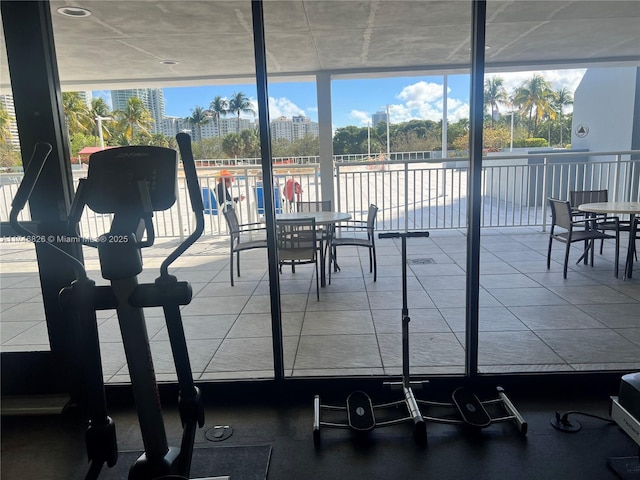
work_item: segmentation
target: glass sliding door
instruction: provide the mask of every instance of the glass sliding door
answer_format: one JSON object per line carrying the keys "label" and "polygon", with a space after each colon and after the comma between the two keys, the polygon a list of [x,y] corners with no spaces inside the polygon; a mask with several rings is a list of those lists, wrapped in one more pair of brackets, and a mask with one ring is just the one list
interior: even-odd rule
{"label": "glass sliding door", "polygon": [[[508,54],[524,65],[516,70],[493,68],[485,74],[485,103],[481,255],[480,283],[481,289],[480,320],[479,369],[481,373],[568,372],[638,369],[640,350],[635,319],[639,309],[636,280],[614,276],[615,241],[604,241],[603,250],[596,242],[593,267],[579,261],[584,251],[582,243],[573,243],[570,249],[567,278],[563,276],[565,243],[553,240],[548,269],[547,260],[552,220],[547,198],[569,201],[573,191],[607,190],[610,200],[616,196],[614,168],[624,172],[631,165],[610,155],[600,155],[596,152],[629,150],[633,146],[628,136],[605,134],[627,124],[624,105],[637,103],[637,64],[613,69],[592,63],[589,68],[573,68],[584,53],[581,49],[572,49],[574,28],[594,30],[600,21],[623,28],[638,11],[629,4],[617,4],[616,9],[607,11],[607,20],[600,16],[606,5],[593,4],[579,15],[551,17],[541,33],[558,36],[562,31],[562,51],[565,56],[546,69],[527,67],[527,59],[534,53],[512,45],[494,50],[493,40],[511,13],[496,2],[488,2],[487,36],[490,47],[486,52],[487,62],[498,62],[500,56]],[[620,259],[625,259],[628,234],[621,232]],[[620,197],[619,201],[636,201],[631,188]],[[547,12],[533,10],[526,21],[534,21]],[[622,46],[614,54],[630,53]],[[565,230],[555,226],[555,234]]]}

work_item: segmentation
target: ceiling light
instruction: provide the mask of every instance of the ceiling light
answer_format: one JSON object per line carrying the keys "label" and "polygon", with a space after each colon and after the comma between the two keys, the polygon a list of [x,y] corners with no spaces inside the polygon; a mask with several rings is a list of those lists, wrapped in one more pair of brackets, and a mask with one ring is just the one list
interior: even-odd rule
{"label": "ceiling light", "polygon": [[165,65],[178,65],[180,62],[176,60],[163,60],[158,63]]}
{"label": "ceiling light", "polygon": [[58,13],[64,16],[70,17],[77,18],[87,17],[91,15],[91,12],[87,9],[80,7],[69,6],[65,6],[57,9]]}

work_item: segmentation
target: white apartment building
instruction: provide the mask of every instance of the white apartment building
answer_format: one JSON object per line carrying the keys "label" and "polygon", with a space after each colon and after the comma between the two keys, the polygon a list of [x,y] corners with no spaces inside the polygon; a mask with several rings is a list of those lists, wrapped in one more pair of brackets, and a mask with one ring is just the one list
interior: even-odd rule
{"label": "white apartment building", "polygon": [[294,116],[290,118],[282,116],[270,122],[272,140],[283,138],[291,142],[309,135],[316,137],[319,135],[319,127],[317,122],[312,122],[309,118],[302,116]]}
{"label": "white apartment building", "polygon": [[90,110],[91,108],[91,103],[93,96],[91,91],[79,91],[77,92],[80,98],[85,104]]}
{"label": "white apartment building", "polygon": [[164,94],[162,89],[129,89],[125,90],[111,90],[112,106],[112,110],[124,110],[127,102],[130,98],[135,97],[139,98],[150,112],[154,122],[152,129],[152,133],[162,133],[162,128],[165,110]]}
{"label": "white apartment building", "polygon": [[[238,119],[237,117],[231,117],[227,118],[220,118],[220,132],[222,137],[232,133],[237,133],[247,129],[250,130],[257,127],[257,122],[252,122],[251,120],[242,118]],[[238,126],[238,121],[239,123],[239,129]]]}
{"label": "white apartment building", "polygon": [[11,136],[8,140],[10,144],[14,146],[14,148],[19,149],[20,147],[17,124],[15,116],[14,100],[12,95],[0,95],[0,105],[6,110],[9,115],[10,119],[9,126],[9,131]]}
{"label": "white apartment building", "polygon": [[293,139],[293,120],[286,117],[283,116],[271,121],[270,125],[271,135],[272,140],[285,139],[292,143]]}

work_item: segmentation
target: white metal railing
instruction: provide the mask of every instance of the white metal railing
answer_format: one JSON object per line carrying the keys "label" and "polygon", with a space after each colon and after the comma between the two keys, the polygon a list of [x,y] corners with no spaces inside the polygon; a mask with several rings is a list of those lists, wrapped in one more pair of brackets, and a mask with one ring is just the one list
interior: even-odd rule
{"label": "white metal railing", "polygon": [[[482,181],[482,210],[481,223],[482,227],[539,226],[544,230],[548,221],[546,197],[568,199],[570,190],[609,189],[611,200],[640,201],[640,151],[616,151],[612,152],[575,152],[489,155],[483,158]],[[378,206],[377,229],[382,230],[399,230],[465,228],[467,224],[467,202],[468,158],[359,161],[350,158],[348,162],[335,161],[334,189],[336,210],[350,213],[354,219],[366,219],[369,204],[374,203]],[[238,163],[233,166],[224,166],[234,174],[235,180],[231,187],[232,196],[246,196],[236,207],[241,222],[257,221],[261,210],[261,170],[259,166]],[[321,199],[318,163],[296,163],[274,166],[276,209],[286,209],[290,207],[283,199],[283,190],[288,179],[296,180],[302,188],[302,200],[312,201]],[[184,178],[179,177],[177,203],[170,210],[155,213],[154,221],[157,237],[182,237],[192,231],[193,221]],[[95,238],[108,230],[112,217],[86,210],[80,223],[83,236]],[[0,193],[0,221],[6,221],[20,176],[12,173],[10,179],[4,178]],[[222,167],[199,167],[198,172],[205,199],[212,194],[214,198],[217,174]],[[218,235],[227,233],[222,211],[208,211],[204,235]],[[397,153],[391,158],[405,158],[405,154]],[[26,210],[22,215],[22,220],[29,220]],[[87,172],[75,172],[78,178]]]}
{"label": "white metal railing", "polygon": [[[609,189],[611,200],[640,201],[640,151],[617,151],[613,152],[572,152],[490,156],[483,157],[481,227],[530,226],[541,226],[544,230],[548,221],[547,198],[552,197],[568,200],[570,190]],[[365,166],[355,166],[351,163],[336,163],[337,183],[336,187],[337,209],[351,213],[355,217],[365,218],[369,203],[375,203],[379,208],[377,226],[378,230],[464,228],[467,224],[467,203],[468,157],[444,160],[395,162],[391,161],[370,162]]]}

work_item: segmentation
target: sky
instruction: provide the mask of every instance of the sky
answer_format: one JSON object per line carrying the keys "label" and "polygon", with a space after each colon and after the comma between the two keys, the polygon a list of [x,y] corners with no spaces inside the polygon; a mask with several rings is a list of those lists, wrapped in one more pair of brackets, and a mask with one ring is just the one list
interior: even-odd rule
{"label": "sky", "polygon": [[[443,76],[406,77],[353,80],[333,80],[332,85],[332,112],[334,129],[351,125],[366,127],[371,120],[371,115],[379,111],[385,112],[388,104],[391,124],[417,119],[438,121],[442,119],[443,101]],[[257,113],[257,97],[255,85],[251,84],[238,85],[164,88],[165,112],[166,116],[189,117],[196,106],[207,108],[216,95],[229,100],[233,93],[242,92],[251,100]],[[298,83],[270,82],[268,86],[269,98],[269,114],[271,119],[283,116],[303,115],[317,122],[317,110],[316,87],[314,82]],[[554,90],[565,88],[574,93],[586,69],[567,70],[555,70],[495,73],[487,74],[485,78],[498,76],[504,79],[504,86],[509,94],[536,73],[541,74],[551,85]],[[447,106],[449,123],[469,116],[469,75],[449,75],[447,79]],[[93,92],[93,96],[101,96],[110,104],[110,91]],[[255,118],[249,114],[242,114],[247,118]]]}

